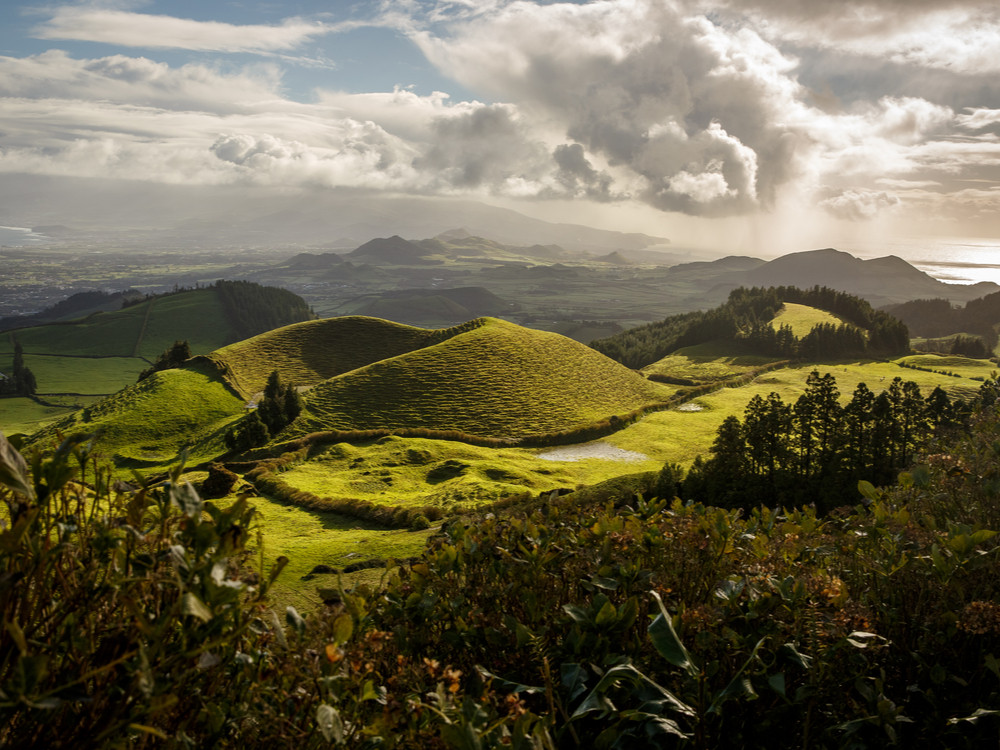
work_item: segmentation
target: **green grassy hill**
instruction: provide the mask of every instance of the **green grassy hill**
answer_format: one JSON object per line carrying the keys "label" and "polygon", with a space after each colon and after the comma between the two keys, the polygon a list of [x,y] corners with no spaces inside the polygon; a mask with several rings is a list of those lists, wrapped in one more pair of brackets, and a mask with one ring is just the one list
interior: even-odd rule
{"label": "green grassy hill", "polygon": [[277,329],[215,351],[209,357],[220,365],[231,385],[248,399],[263,389],[269,373],[277,369],[283,381],[297,385],[311,385],[387,358],[394,357],[441,341],[455,334],[462,327],[440,330],[429,330],[364,316],[347,316],[306,322]]}
{"label": "green grassy hill", "polygon": [[484,318],[472,329],[450,336],[440,343],[377,362],[319,384],[306,395],[303,414],[285,434],[300,434],[329,429],[418,428],[459,431],[480,436],[513,437],[567,430],[584,426],[664,400],[668,393],[627,368],[566,337],[522,327],[496,319]]}
{"label": "green grassy hill", "polygon": [[800,339],[811,331],[816,325],[827,324],[837,326],[847,323],[843,318],[821,309],[807,305],[785,302],[771,321],[772,327],[776,329],[783,325],[790,326],[794,335]]}
{"label": "green grassy hill", "polygon": [[120,469],[139,468],[161,470],[179,461],[181,451],[188,449],[188,462],[196,463],[213,458],[225,452],[222,434],[227,424],[244,413],[244,404],[221,381],[213,368],[204,364],[194,364],[185,368],[161,371],[113,395],[56,422],[33,436],[32,443],[43,445],[56,439],[56,432],[98,432],[96,454],[110,460]]}
{"label": "green grassy hill", "polygon": [[26,366],[36,375],[38,400],[8,406],[9,399],[0,400],[0,427],[10,432],[21,431],[30,432],[74,410],[88,405],[96,397],[112,394],[136,382],[137,376],[177,340],[188,340],[193,355],[206,354],[242,337],[241,332],[248,324],[259,330],[274,325],[282,325],[309,317],[309,308],[301,299],[287,291],[243,282],[222,282],[218,285],[150,298],[120,310],[97,313],[75,321],[46,324],[0,333],[0,373],[11,368],[15,340],[23,346]]}

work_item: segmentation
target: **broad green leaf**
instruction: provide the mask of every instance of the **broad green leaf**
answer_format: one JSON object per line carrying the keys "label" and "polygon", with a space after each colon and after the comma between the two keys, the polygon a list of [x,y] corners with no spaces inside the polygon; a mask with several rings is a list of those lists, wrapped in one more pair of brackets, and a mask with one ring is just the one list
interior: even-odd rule
{"label": "broad green leaf", "polygon": [[952,725],[964,722],[974,724],[978,723],[979,719],[990,716],[1000,716],[1000,710],[979,708],[970,715],[965,717],[955,718],[948,719],[948,723]]}
{"label": "broad green leaf", "polygon": [[171,503],[180,510],[189,518],[196,520],[200,518],[203,503],[199,495],[189,481],[182,484],[171,483],[169,487],[169,495]]}
{"label": "broad green leaf", "polygon": [[129,728],[135,731],[147,734],[150,734],[162,740],[168,740],[169,736],[164,732],[158,728],[137,723],[130,723]]}
{"label": "broad green leaf", "polygon": [[846,642],[850,645],[860,649],[867,648],[873,640],[879,638],[876,634],[862,631],[854,631],[845,638]]}
{"label": "broad green leaf", "polygon": [[880,493],[874,486],[872,483],[866,480],[860,480],[858,483],[858,491],[864,498],[872,502],[877,501],[880,497]]}
{"label": "broad green leaf", "polygon": [[595,624],[599,626],[603,626],[614,622],[617,618],[617,611],[613,604],[608,600],[601,608],[595,618]]}
{"label": "broad green leaf", "polygon": [[337,646],[341,645],[350,639],[354,629],[352,617],[347,612],[343,612],[338,615],[334,621],[333,628],[334,641]]}
{"label": "broad green leaf", "polygon": [[288,644],[283,625],[282,624],[277,613],[272,609],[267,611],[270,621],[271,619],[272,630],[279,645],[283,648],[287,648]]}
{"label": "broad green leaf", "polygon": [[768,684],[775,692],[783,698],[786,698],[786,680],[783,672],[779,672],[768,678]]}
{"label": "broad green leaf", "polygon": [[794,643],[789,642],[784,644],[779,650],[779,654],[798,666],[804,670],[808,670],[813,657],[804,654],[799,651]]}
{"label": "broad green leaf", "polygon": [[649,636],[658,653],[671,664],[685,670],[689,676],[694,678],[698,676],[699,670],[673,628],[671,616],[665,607],[658,593],[654,591],[650,593],[659,605],[660,613],[654,620],[649,629]]}
{"label": "broad green leaf", "polygon": [[517,693],[530,694],[545,693],[545,687],[535,687],[511,681],[496,675],[480,665],[476,665],[477,672],[485,679],[491,680],[494,687],[505,693]]}

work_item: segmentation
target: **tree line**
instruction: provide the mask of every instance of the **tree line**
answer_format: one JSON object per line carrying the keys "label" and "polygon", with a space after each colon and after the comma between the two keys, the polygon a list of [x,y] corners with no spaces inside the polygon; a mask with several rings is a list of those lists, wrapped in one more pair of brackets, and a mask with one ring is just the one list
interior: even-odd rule
{"label": "tree line", "polygon": [[315,319],[316,315],[301,297],[285,289],[260,285],[252,282],[218,280],[214,286],[224,307],[228,322],[236,334],[238,341],[273,329],[294,323]]}
{"label": "tree line", "polygon": [[675,486],[678,495],[712,505],[748,508],[760,505],[801,506],[813,503],[823,512],[848,503],[856,496],[857,481],[864,479],[878,485],[891,484],[899,470],[912,463],[915,452],[933,436],[962,424],[969,414],[969,406],[961,399],[953,400],[938,386],[925,399],[916,383],[895,377],[886,390],[877,394],[860,382],[845,406],[840,404],[840,393],[834,375],[811,372],[805,391],[793,404],[785,403],[779,394],[755,395],[746,406],[742,420],[732,414],[720,425],[707,460],[698,457],[683,481],[676,466],[666,466],[661,487]]}
{"label": "tree line", "polygon": [[225,434],[224,438],[227,448],[234,453],[241,453],[264,444],[270,439],[278,434],[300,414],[302,409],[301,399],[294,385],[283,383],[277,371],[272,371],[256,409],[241,419]]}
{"label": "tree line", "polygon": [[[714,340],[732,341],[755,353],[777,356],[813,359],[858,356],[889,356],[905,354],[909,351],[909,333],[905,324],[888,313],[876,310],[866,301],[850,294],[819,286],[804,290],[789,286],[741,288],[732,291],[726,303],[711,310],[679,314],[661,321],[634,328],[614,336],[592,342],[590,347],[636,370],[650,364],[678,349]],[[796,338],[789,326],[772,327],[771,322],[785,302],[812,306],[839,316],[848,322],[842,325],[820,324],[804,337]]]}
{"label": "tree line", "polygon": [[37,383],[34,374],[24,363],[23,347],[20,342],[15,342],[11,373],[7,376],[0,378],[0,396],[31,396],[35,394],[37,389]]}
{"label": "tree line", "polygon": [[[946,350],[950,353],[983,358],[990,356],[998,343],[998,334],[994,327],[1000,322],[1000,292],[966,302],[964,307],[953,306],[946,298],[912,300],[885,308],[893,315],[904,321],[914,334],[926,338],[936,338],[949,337],[947,341],[937,341],[936,351]],[[959,332],[964,332],[967,336],[950,337]]]}

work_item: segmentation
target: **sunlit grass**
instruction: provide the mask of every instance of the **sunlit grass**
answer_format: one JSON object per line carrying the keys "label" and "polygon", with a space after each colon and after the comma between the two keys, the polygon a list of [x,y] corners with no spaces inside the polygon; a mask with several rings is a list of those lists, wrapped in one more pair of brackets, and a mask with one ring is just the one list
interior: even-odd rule
{"label": "sunlit grass", "polygon": [[793,333],[797,338],[801,338],[808,334],[816,325],[827,324],[837,326],[843,325],[847,322],[835,314],[817,308],[800,304],[785,302],[770,323],[776,330],[783,325],[791,327]]}
{"label": "sunlit grass", "polygon": [[657,375],[700,382],[715,382],[754,371],[767,364],[780,360],[780,358],[751,354],[733,353],[734,343],[723,341],[712,341],[697,345],[683,348],[642,369],[646,375]]}
{"label": "sunlit grass", "polygon": [[486,319],[485,324],[454,336],[441,343],[391,358],[321,383],[306,395],[304,413],[286,434],[299,435],[326,429],[424,428],[457,431],[488,437],[515,437],[574,429],[666,400],[673,391],[647,381],[621,365],[563,336],[528,329],[495,319]]}

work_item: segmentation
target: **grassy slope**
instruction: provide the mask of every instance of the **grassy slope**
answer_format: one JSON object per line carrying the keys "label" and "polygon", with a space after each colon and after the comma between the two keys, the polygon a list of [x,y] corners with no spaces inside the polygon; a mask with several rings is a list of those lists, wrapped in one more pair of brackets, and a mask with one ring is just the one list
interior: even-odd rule
{"label": "grassy slope", "polygon": [[[278,556],[286,555],[290,560],[271,592],[280,609],[289,604],[304,612],[316,610],[322,604],[315,590],[320,587],[336,587],[337,575],[326,574],[307,577],[316,565],[322,564],[341,569],[348,564],[375,558],[404,558],[418,555],[426,545],[427,537],[437,530],[433,528],[423,531],[389,530],[334,513],[308,511],[298,507],[262,498],[253,498],[251,502],[256,510],[259,527],[263,534],[264,572],[272,569]],[[377,579],[385,570],[375,569],[344,576],[345,583],[360,577]],[[258,565],[260,548],[252,544],[254,554],[252,562]],[[234,497],[212,502],[226,508]],[[189,475],[192,481],[200,481],[206,475],[202,472]]]}
{"label": "grassy slope", "polygon": [[779,359],[772,357],[750,354],[732,354],[732,344],[727,342],[712,341],[678,350],[641,370],[647,375],[658,375],[709,383],[744,374]]}
{"label": "grassy slope", "polygon": [[[336,445],[282,474],[283,481],[321,496],[354,497],[394,505],[419,504],[464,505],[487,501],[505,493],[538,492],[552,488],[590,485],[623,474],[657,470],[666,460],[688,465],[699,454],[706,454],[722,421],[731,413],[741,417],[747,402],[755,395],[765,396],[775,390],[790,404],[805,390],[806,380],[813,369],[834,374],[845,403],[859,381],[878,393],[896,376],[917,382],[925,396],[937,384],[957,395],[970,395],[980,384],[976,380],[902,368],[891,362],[851,362],[832,365],[805,365],[771,371],[744,387],[723,389],[695,399],[701,411],[668,411],[653,413],[625,429],[602,439],[613,446],[647,455],[648,461],[630,463],[593,459],[571,462],[540,461],[536,455],[545,451],[515,449],[493,450],[442,441],[391,437],[363,445]],[[265,507],[272,520],[268,530],[269,560],[282,553],[307,555],[308,564],[299,566],[305,572],[328,557],[344,561],[345,550],[356,550],[369,557],[369,549],[380,549],[378,556],[400,558],[412,554],[414,539],[405,532],[363,531],[360,522],[350,531],[338,531],[319,515],[313,516],[268,502]],[[317,585],[330,586],[326,576],[308,582],[287,576],[283,596],[308,603]],[[990,364],[965,359],[968,375],[976,376],[989,371]],[[451,460],[460,471],[448,479],[448,471],[431,472]],[[287,529],[283,519],[293,519]]]}
{"label": "grassy slope", "polygon": [[26,354],[31,353],[57,354],[64,356],[104,356],[131,357],[143,328],[148,302],[110,313],[100,313],[82,321],[47,325],[17,330],[4,336],[15,336],[22,345]]}
{"label": "grassy slope", "polygon": [[[309,460],[282,473],[281,478],[293,486],[321,496],[355,498],[393,505],[469,506],[525,492],[537,493],[599,482],[621,473],[622,465],[614,462],[591,460],[571,463],[541,460],[536,457],[540,451],[525,449],[491,449],[446,441],[392,436],[365,445],[335,444]],[[652,469],[661,465],[651,461],[649,466],[630,465],[630,470]]]}
{"label": "grassy slope", "polygon": [[72,403],[66,405],[46,406],[28,398],[6,398],[0,399],[0,431],[7,435],[19,433],[29,434],[63,417],[69,412],[74,410],[82,405],[78,401],[89,401],[93,397],[83,397],[83,399],[74,399]]}
{"label": "grassy slope", "polygon": [[794,335],[799,338],[805,336],[816,326],[822,324],[843,325],[846,321],[834,314],[814,307],[793,303],[784,303],[770,323],[776,329],[782,325],[790,326]]}
{"label": "grassy slope", "polygon": [[128,385],[135,383],[140,372],[148,366],[142,359],[130,357],[71,358],[27,354],[24,361],[34,374],[38,382],[40,394],[76,393],[90,395],[105,395],[113,393]]}
{"label": "grassy slope", "polygon": [[225,311],[219,296],[214,290],[196,290],[149,301],[152,306],[142,339],[138,347],[138,355],[153,361],[177,340],[187,340],[193,354],[204,354],[220,348],[235,337],[227,320]]}
{"label": "grassy slope", "polygon": [[248,398],[263,390],[270,372],[277,369],[284,381],[300,385],[310,385],[386,358],[393,357],[433,343],[448,335],[445,331],[428,330],[361,316],[349,316],[294,324],[230,345],[212,353],[210,357],[226,365],[233,385]]}
{"label": "grassy slope", "polygon": [[223,427],[243,413],[243,403],[206,369],[192,368],[162,371],[93,405],[89,410],[91,419],[85,422],[84,411],[68,416],[34,436],[35,442],[54,438],[54,430],[100,432],[97,451],[114,462],[120,468],[142,468],[158,470],[178,461],[180,452],[186,448],[192,449],[187,460],[194,463],[212,458],[225,450],[222,438]]}
{"label": "grassy slope", "polygon": [[306,395],[304,413],[285,434],[299,435],[318,430],[420,427],[497,437],[520,436],[565,430],[589,424],[663,400],[671,392],[649,382],[619,364],[574,341],[558,335],[532,330],[494,319],[486,319],[483,325],[452,337],[439,344],[379,362],[322,383]]}
{"label": "grassy slope", "polygon": [[[232,336],[218,294],[209,288],[149,300],[118,311],[102,313],[71,323],[38,326],[0,335],[0,372],[10,369],[13,352],[13,335],[23,345],[26,364],[37,377],[39,397],[48,402],[56,401],[50,394],[81,394],[95,396],[112,394],[136,382],[137,375],[177,340],[187,340],[194,354],[207,353],[221,346]],[[26,431],[33,431],[74,410],[80,404],[78,399],[64,408],[47,407],[19,408],[15,417],[6,415],[7,409],[0,403],[0,423],[10,420]]]}

